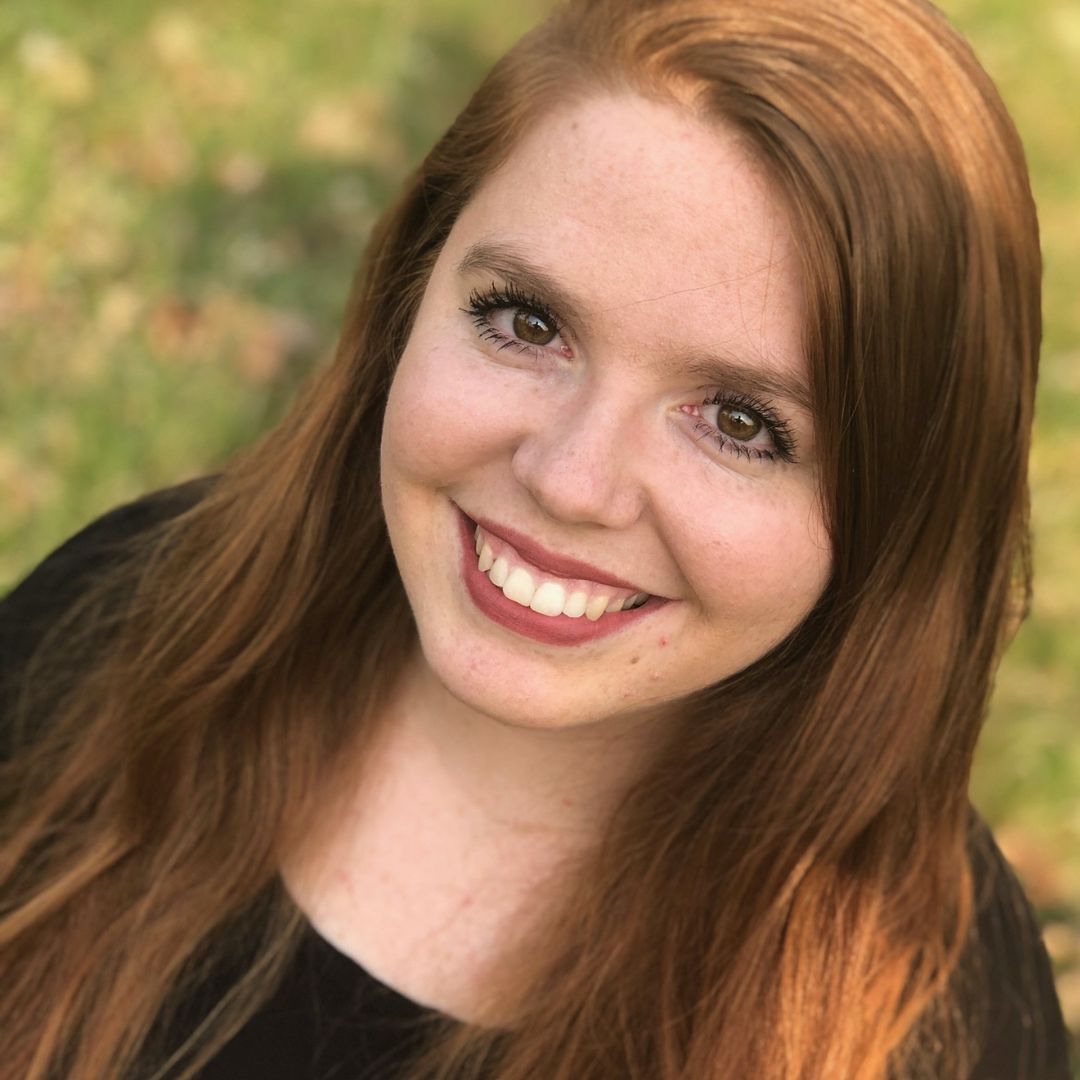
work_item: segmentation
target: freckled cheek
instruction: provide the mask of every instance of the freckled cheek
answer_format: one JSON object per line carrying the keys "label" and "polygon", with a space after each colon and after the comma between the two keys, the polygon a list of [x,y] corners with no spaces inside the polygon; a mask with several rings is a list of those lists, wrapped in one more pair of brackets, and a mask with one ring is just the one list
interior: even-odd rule
{"label": "freckled cheek", "polygon": [[826,583],[830,561],[824,532],[807,504],[750,504],[715,517],[700,542],[688,556],[683,568],[697,596],[710,613],[720,619],[754,619],[766,624],[792,622],[810,610]]}
{"label": "freckled cheek", "polygon": [[449,475],[514,445],[520,435],[523,421],[529,414],[528,394],[497,370],[462,349],[433,349],[420,356],[406,354],[394,379],[386,416],[384,447],[402,471],[423,475],[435,471]]}

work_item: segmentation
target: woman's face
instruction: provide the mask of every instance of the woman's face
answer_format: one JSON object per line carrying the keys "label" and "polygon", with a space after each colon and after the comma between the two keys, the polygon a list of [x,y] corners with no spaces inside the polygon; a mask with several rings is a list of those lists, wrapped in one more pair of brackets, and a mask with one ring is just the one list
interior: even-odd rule
{"label": "woman's face", "polygon": [[830,550],[820,510],[807,370],[800,343],[804,306],[793,241],[783,208],[731,134],[678,108],[630,96],[595,98],[544,118],[462,212],[437,260],[390,393],[382,449],[383,500],[392,543],[429,667],[455,697],[511,724],[558,728],[655,711],[746,667],[786,636],[814,606],[829,573]]}

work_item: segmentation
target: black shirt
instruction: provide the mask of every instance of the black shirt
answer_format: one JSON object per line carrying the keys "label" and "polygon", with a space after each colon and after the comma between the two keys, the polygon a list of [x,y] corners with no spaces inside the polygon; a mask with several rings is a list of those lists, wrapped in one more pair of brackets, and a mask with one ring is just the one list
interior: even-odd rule
{"label": "black shirt", "polygon": [[[337,950],[306,923],[303,938],[276,993],[230,1041],[201,1075],[206,1080],[385,1080],[392,1078],[417,1045],[417,1021],[433,1013],[382,983]],[[978,825],[973,832],[971,854],[976,886],[977,915],[972,949],[978,956],[978,1006],[985,1018],[985,1036],[972,1080],[1068,1080],[1066,1036],[1048,960],[1030,904],[988,831]],[[197,501],[213,480],[209,478],[157,493],[112,511],[66,542],[0,602],[0,721],[5,720],[19,675],[45,630],[72,604],[93,577],[109,566],[120,545]],[[9,724],[0,722],[5,744],[12,738]],[[227,987],[207,986],[211,996]]]}

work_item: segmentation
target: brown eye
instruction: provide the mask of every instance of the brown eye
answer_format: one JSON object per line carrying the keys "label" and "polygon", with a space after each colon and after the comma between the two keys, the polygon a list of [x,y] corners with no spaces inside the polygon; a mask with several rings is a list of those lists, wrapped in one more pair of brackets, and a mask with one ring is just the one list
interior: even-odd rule
{"label": "brown eye", "polygon": [[717,416],[717,428],[727,436],[743,441],[747,441],[751,439],[761,431],[763,424],[761,419],[751,411],[734,405],[730,405],[719,410]]}
{"label": "brown eye", "polygon": [[524,309],[518,309],[515,313],[513,321],[513,333],[521,340],[530,344],[541,346],[549,344],[555,338],[557,331],[541,316],[535,312]]}

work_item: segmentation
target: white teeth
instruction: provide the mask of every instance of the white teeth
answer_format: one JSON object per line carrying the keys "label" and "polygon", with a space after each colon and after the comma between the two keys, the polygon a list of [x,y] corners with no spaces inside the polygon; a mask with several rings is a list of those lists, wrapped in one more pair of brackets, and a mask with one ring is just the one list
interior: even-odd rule
{"label": "white teeth", "polygon": [[606,612],[610,597],[604,595],[600,595],[592,598],[587,602],[585,613],[586,617],[591,621],[596,621]]}
{"label": "white teeth", "polygon": [[497,557],[485,534],[478,526],[474,535],[479,571],[487,574],[492,583],[514,602],[549,617],[564,615],[571,618],[579,618],[583,615],[595,623],[604,613],[614,613],[640,606],[649,598],[647,593],[636,593],[624,598],[614,599],[608,594],[591,595],[580,589],[568,594],[565,587],[548,580],[538,586],[530,573],[521,566],[512,568],[506,556]]}
{"label": "white teeth", "polygon": [[509,575],[509,564],[505,557],[500,557],[496,558],[490,570],[489,576],[493,584],[500,589],[504,585]]}
{"label": "white teeth", "polygon": [[562,613],[566,602],[566,592],[564,588],[552,582],[545,582],[537,588],[529,606],[534,611],[547,616],[556,616]]}
{"label": "white teeth", "polygon": [[568,597],[563,608],[563,614],[572,618],[578,618],[584,615],[586,610],[588,599],[588,594],[583,591],[576,591]]}
{"label": "white teeth", "polygon": [[531,575],[521,567],[517,567],[509,575],[502,587],[503,593],[511,600],[524,606],[530,606],[536,590],[536,586]]}

